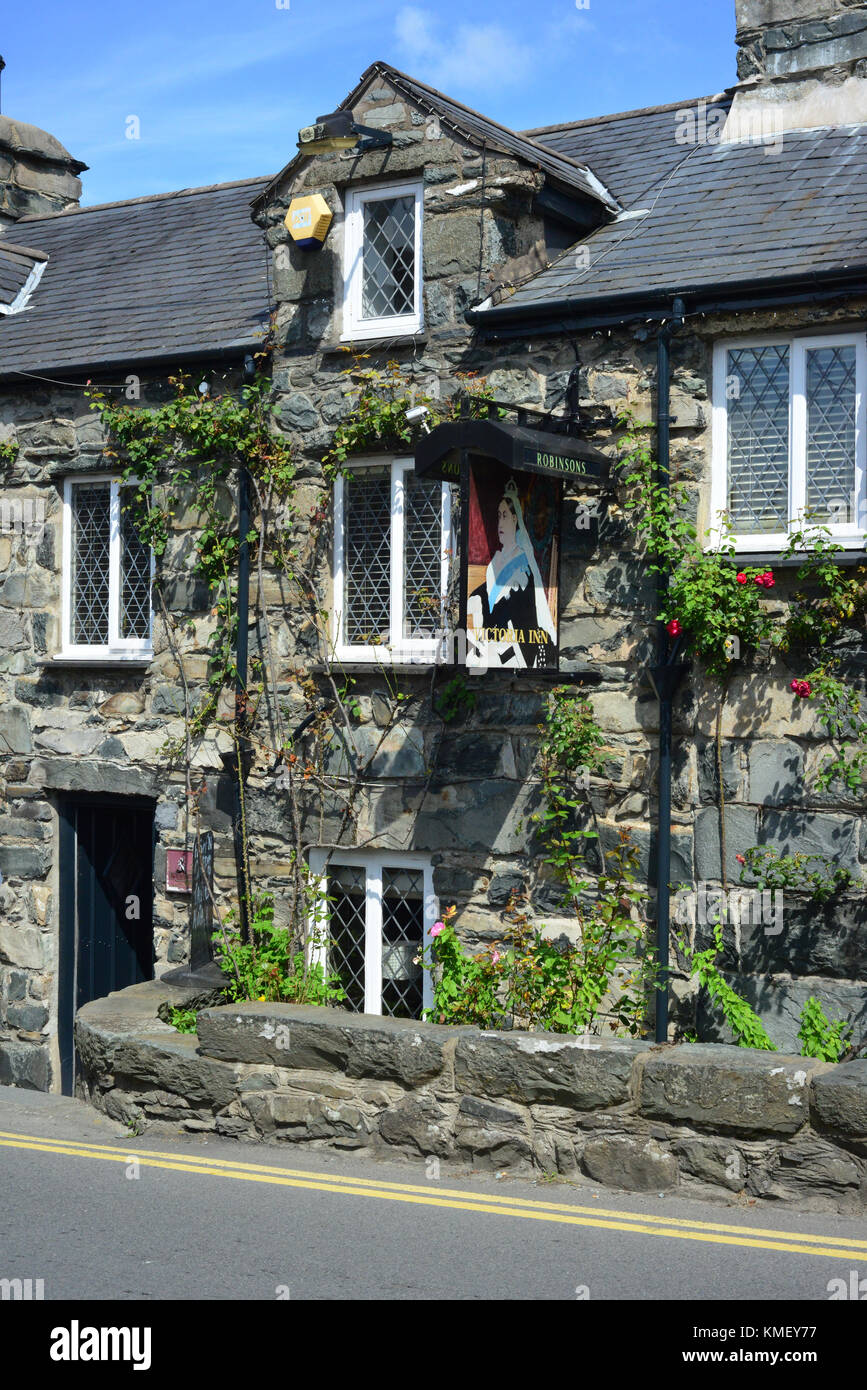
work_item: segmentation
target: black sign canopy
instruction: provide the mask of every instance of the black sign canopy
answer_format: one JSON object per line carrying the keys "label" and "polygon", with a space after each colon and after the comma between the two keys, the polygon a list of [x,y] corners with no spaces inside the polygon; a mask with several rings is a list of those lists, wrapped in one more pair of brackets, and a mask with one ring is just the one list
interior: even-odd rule
{"label": "black sign canopy", "polygon": [[568,435],[552,433],[502,420],[462,418],[436,427],[418,441],[415,454],[416,472],[419,476],[444,481],[460,481],[462,452],[484,455],[499,461],[506,469],[537,473],[564,479],[600,484],[608,478],[610,458],[585,441]]}

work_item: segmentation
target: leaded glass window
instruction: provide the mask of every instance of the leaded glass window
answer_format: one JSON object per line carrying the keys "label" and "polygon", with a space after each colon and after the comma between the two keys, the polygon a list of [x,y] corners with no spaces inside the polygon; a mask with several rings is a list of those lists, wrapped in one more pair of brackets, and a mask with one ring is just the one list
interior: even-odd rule
{"label": "leaded glass window", "polygon": [[346,618],[345,635],[347,643],[366,646],[390,642],[391,514],[391,468],[362,470],[346,481],[345,559],[346,573]]}
{"label": "leaded glass window", "polygon": [[867,429],[864,422],[867,391],[867,337],[862,333],[772,342],[722,345],[717,349],[713,500],[714,523],[725,512],[740,554],[784,547],[791,532],[826,525],[845,548],[864,549],[867,526]]}
{"label": "leaded glass window", "polygon": [[337,974],[346,996],[346,1007],[355,1012],[363,1012],[365,995],[364,978],[365,958],[366,885],[364,867],[340,866],[331,869],[328,875],[328,970]]}
{"label": "leaded glass window", "polygon": [[387,465],[354,465],[352,472],[338,478],[335,487],[335,602],[338,656],[346,660],[436,659],[442,638],[451,499],[449,485],[416,477],[412,460],[397,460]]}
{"label": "leaded glass window", "polygon": [[148,639],[150,634],[151,612],[151,550],[141,542],[129,508],[131,489],[124,489],[121,493],[121,576],[120,632],[123,638]]}
{"label": "leaded glass window", "polygon": [[383,870],[382,905],[382,1006],[384,1014],[397,1017],[419,1018],[421,1012],[423,971],[420,961],[424,926],[423,902],[424,890],[422,870],[418,868],[394,869],[386,866]]}
{"label": "leaded glass window", "polygon": [[111,487],[109,482],[76,485],[72,490],[72,642],[77,645],[99,646],[109,644],[110,535],[111,529]]}
{"label": "leaded glass window", "polygon": [[854,345],[812,349],[806,353],[807,465],[807,506],[819,520],[828,520],[839,514],[839,508],[847,503],[852,492],[856,443],[856,353]]}
{"label": "leaded glass window", "polygon": [[729,404],[729,513],[735,532],[761,532],[785,530],[788,516],[789,432],[789,347],[741,348],[730,353],[729,373],[733,386],[733,396]]}
{"label": "leaded glass window", "polygon": [[421,263],[423,198],[421,183],[352,189],[347,194],[344,257],[344,339],[376,338],[419,333],[422,327],[422,302]]}
{"label": "leaded glass window", "polygon": [[403,856],[385,851],[373,851],[369,857],[353,851],[341,857],[340,852],[311,851],[311,868],[319,877],[321,897],[314,913],[314,957],[339,978],[345,994],[342,1006],[350,1011],[406,1018],[421,1018],[423,1009],[431,1006],[430,983],[421,961],[426,934],[434,924],[436,913],[430,862],[417,856]]}
{"label": "leaded glass window", "polygon": [[399,198],[370,200],[363,204],[362,301],[362,317],[366,319],[398,316],[413,312],[415,285],[415,199],[411,195]]}
{"label": "leaded glass window", "polygon": [[66,482],[64,537],[65,558],[63,649],[70,655],[124,656],[151,653],[151,551],[140,540],[131,515],[124,505],[131,497],[132,488],[123,488],[117,478],[70,479]]}
{"label": "leaded glass window", "polygon": [[420,479],[413,471],[406,473],[404,481],[405,509],[403,559],[405,582],[405,600],[403,624],[403,637],[412,638],[434,635],[441,623],[442,579],[442,484],[435,480]]}

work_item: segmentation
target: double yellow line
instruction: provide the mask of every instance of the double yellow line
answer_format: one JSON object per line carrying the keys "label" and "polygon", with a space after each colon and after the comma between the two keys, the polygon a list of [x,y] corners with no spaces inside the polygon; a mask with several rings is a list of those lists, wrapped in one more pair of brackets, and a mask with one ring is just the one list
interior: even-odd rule
{"label": "double yellow line", "polygon": [[138,1165],[214,1177],[304,1189],[338,1195],[370,1198],[500,1216],[534,1220],[707,1243],[754,1248],[852,1261],[867,1260],[867,1240],[843,1239],[804,1233],[642,1214],[625,1213],[601,1208],[533,1200],[497,1194],[481,1194],[429,1184],[424,1186],[282,1168],[232,1160],[192,1157],[160,1151],[135,1149],[4,1132],[0,1131],[0,1147],[16,1148],[69,1157]]}

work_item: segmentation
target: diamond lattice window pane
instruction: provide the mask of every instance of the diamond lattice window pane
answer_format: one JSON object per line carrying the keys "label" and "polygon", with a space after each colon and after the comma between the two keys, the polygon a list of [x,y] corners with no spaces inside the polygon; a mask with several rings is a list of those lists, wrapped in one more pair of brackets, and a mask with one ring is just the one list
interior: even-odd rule
{"label": "diamond lattice window pane", "polygon": [[433,635],[441,625],[442,487],[440,482],[418,478],[414,472],[408,470],[404,475],[405,518],[404,531],[404,604],[403,634],[406,639]]}
{"label": "diamond lattice window pane", "polygon": [[856,421],[856,353],[854,345],[812,349],[807,351],[806,391],[807,399],[807,506],[817,520],[843,520],[849,516],[855,479]]}
{"label": "diamond lattice window pane", "polygon": [[109,640],[110,512],[110,483],[76,484],[71,491],[72,523],[71,634],[73,644],[106,646]]}
{"label": "diamond lattice window pane", "polygon": [[728,493],[727,508],[733,528],[738,533],[785,531],[788,523],[789,421],[789,348],[783,345],[731,350],[728,354],[727,388],[728,424]]}
{"label": "diamond lattice window pane", "polygon": [[121,492],[121,577],[120,634],[122,638],[148,639],[150,635],[150,582],[151,560],[150,548],[142,544],[129,511],[124,510],[124,502],[128,505],[132,502],[131,490],[125,490],[127,497]]}
{"label": "diamond lattice window pane", "polygon": [[416,268],[415,261],[415,197],[409,196],[370,200],[363,204],[362,318],[371,319],[395,317],[414,313]]}
{"label": "diamond lattice window pane", "polygon": [[366,900],[365,870],[359,867],[335,867],[329,870],[327,880],[330,918],[328,928],[328,969],[337,974],[346,995],[344,1006],[354,1012],[363,1012],[365,999],[364,970],[365,962]]}
{"label": "diamond lattice window pane", "polygon": [[424,876],[421,869],[383,869],[382,932],[382,1014],[398,1017],[420,1018],[423,1001],[422,990],[423,972],[419,957],[422,949]]}
{"label": "diamond lattice window pane", "polygon": [[345,603],[344,640],[351,645],[371,645],[390,642],[391,470],[365,470],[345,482]]}

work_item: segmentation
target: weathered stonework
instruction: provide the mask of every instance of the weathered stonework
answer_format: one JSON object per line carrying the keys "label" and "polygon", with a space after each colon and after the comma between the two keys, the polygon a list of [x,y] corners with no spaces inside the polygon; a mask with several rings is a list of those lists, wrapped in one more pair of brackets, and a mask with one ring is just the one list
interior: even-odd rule
{"label": "weathered stonework", "polygon": [[157,1019],[167,1003],[187,1004],[190,993],[154,981],[85,1005],[76,1023],[84,1095],[107,1115],[155,1133],[206,1132],[258,1142],[355,1151],[373,1158],[429,1160],[466,1168],[552,1174],[630,1191],[667,1190],[709,1199],[783,1202],[814,1210],[862,1211],[867,1197],[867,1061],[834,1068],[797,1057],[706,1046],[655,1047],[600,1038],[589,1043],[555,1034],[491,1033],[295,1006],[259,1004],[205,1008],[198,1016],[198,1037],[178,1034]]}
{"label": "weathered stonework", "polygon": [[77,204],[81,194],[81,183],[78,175],[88,167],[72,157],[56,138],[34,126],[0,115],[0,226],[16,221],[23,216],[44,216]]}
{"label": "weathered stonework", "polygon": [[[627,407],[644,422],[654,419],[656,345],[648,325],[489,342],[469,328],[463,313],[480,299],[500,293],[558,253],[538,202],[541,171],[447,134],[379,78],[354,111],[359,121],[393,131],[390,151],[325,155],[296,164],[256,211],[272,260],[278,336],[273,363],[278,429],[290,440],[300,465],[299,516],[321,503],[322,459],[355,391],[345,348],[365,349],[365,368],[394,360],[429,394],[445,397],[460,389],[462,372],[484,374],[499,399],[563,413],[571,381],[593,442],[614,457],[618,448],[617,411]],[[20,445],[16,462],[3,468],[4,494],[32,504],[44,523],[0,534],[0,1065],[21,1084],[57,1085],[58,795],[71,790],[149,797],[156,808],[155,967],[158,974],[188,956],[188,899],[165,894],[165,851],[188,843],[184,770],[168,762],[163,745],[183,736],[184,685],[161,619],[156,620],[154,660],[146,671],[62,669],[50,663],[59,646],[62,478],[106,469],[102,434],[81,386],[0,386],[0,432]],[[474,948],[502,937],[511,893],[523,894],[528,912],[553,935],[574,932],[527,827],[539,795],[534,756],[548,685],[528,673],[467,675],[477,699],[472,714],[445,726],[431,708],[431,671],[414,667],[388,674],[355,671],[354,754],[338,736],[328,749],[328,771],[348,786],[357,757],[376,753],[347,826],[340,798],[310,799],[302,814],[305,843],[368,844],[430,854],[440,903],[458,905],[458,929]],[[597,839],[588,868],[629,829],[652,897],[657,797],[657,705],[645,671],[653,656],[653,582],[635,551],[633,526],[614,494],[591,500],[572,488],[564,509],[561,579],[561,667],[565,679],[591,664],[600,678],[592,698],[605,743],[604,771],[590,781]],[[826,733],[807,704],[791,697],[786,661],[767,655],[758,670],[734,674],[722,722],[729,882],[739,882],[736,855],[757,842],[821,852],[861,876],[867,857],[864,788],[818,793],[811,779],[827,749]],[[798,899],[787,905],[784,931],[772,937],[759,925],[726,926],[724,967],[755,1003],[774,1041],[796,1051],[797,1012],[807,992],[864,1029],[867,909],[861,889],[818,912]],[[425,328],[415,339],[351,345],[341,342],[343,214],[348,186],[392,178],[423,180]],[[701,527],[709,524],[711,359],[714,342],[731,334],[809,332],[864,323],[867,298],[692,319],[673,340],[672,461]],[[676,700],[672,871],[676,881],[719,883],[721,874],[715,743],[717,688],[692,675]],[[165,590],[194,701],[204,688],[213,622],[207,589],[192,571],[195,515],[178,515],[164,562]],[[262,754],[251,768],[247,805],[254,877],[284,913],[292,850],[286,799]],[[322,653],[306,615],[287,602],[284,583],[269,570],[263,589],[287,726],[308,712],[299,680],[321,681]],[[207,784],[199,803],[202,827],[215,830],[216,895],[224,905],[235,892],[228,734],[217,731],[195,746],[191,780]],[[509,1106],[556,1103],[525,1058],[498,1044],[486,1081],[503,1134],[512,1134]],[[327,241],[319,252],[298,251],[283,224],[290,199],[298,192],[322,192],[335,216]],[[709,1038],[726,1036],[683,981],[677,980],[674,1026]],[[587,1091],[589,1111],[615,1102],[582,1053],[559,1100]],[[142,372],[142,405],[167,400],[166,373]],[[327,536],[315,554],[322,606],[332,606]],[[863,632],[854,630],[844,645],[854,678],[864,682]],[[187,364],[224,388],[239,385],[240,373]],[[594,526],[578,530],[574,510],[581,500],[594,505]],[[461,1036],[455,1058],[470,1085],[474,1063]],[[263,623],[253,618],[250,652],[266,656]],[[464,1108],[459,1125],[471,1137],[479,1119]],[[630,1043],[609,1053],[627,1073]],[[384,1019],[382,1052],[394,1048]],[[777,594],[784,598],[788,581],[779,569]],[[615,1085],[612,1060],[603,1084]]]}

